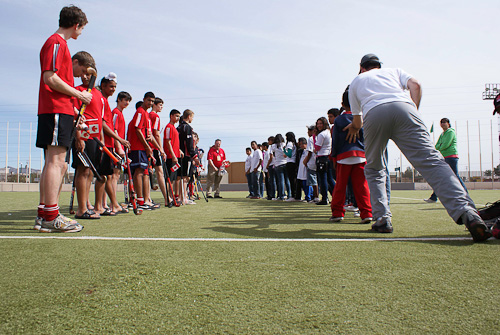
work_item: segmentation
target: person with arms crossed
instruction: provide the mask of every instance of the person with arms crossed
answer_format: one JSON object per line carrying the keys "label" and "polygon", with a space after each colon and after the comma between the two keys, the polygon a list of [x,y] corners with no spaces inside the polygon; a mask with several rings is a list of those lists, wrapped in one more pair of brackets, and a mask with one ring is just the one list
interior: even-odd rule
{"label": "person with arms crossed", "polygon": [[91,64],[80,64],[77,59],[72,59],[67,44],[68,39],[77,39],[88,22],[85,13],[75,6],[68,6],[61,9],[58,29],[44,44],[40,53],[41,74],[40,81],[38,111],[38,122],[36,146],[44,149],[45,163],[41,174],[39,186],[40,193],[38,210],[34,228],[42,232],[78,232],[84,228],[74,220],[70,219],[59,213],[59,197],[62,184],[63,176],[67,169],[67,152],[71,145],[72,134],[74,127],[75,111],[72,99],[76,98],[86,104],[91,103],[92,93],[78,91],[74,87],[74,77],[78,77],[82,74],[87,72],[87,67]]}
{"label": "person with arms crossed", "polygon": [[393,232],[392,216],[387,199],[386,182],[386,172],[383,157],[389,139],[392,139],[410,162],[422,175],[434,190],[449,214],[457,224],[464,224],[472,235],[474,241],[481,242],[491,237],[491,233],[478,214],[473,202],[450,167],[444,160],[441,154],[435,149],[425,125],[421,119],[418,110],[422,95],[421,85],[415,78],[400,69],[392,68],[382,68],[379,58],[373,54],[366,54],[360,62],[360,74],[352,81],[349,91],[349,101],[354,119],[348,129],[347,139],[352,143],[358,138],[361,126],[364,130],[366,160],[365,174],[369,185],[373,215],[377,220],[372,226],[372,230],[383,233]]}
{"label": "person with arms crossed", "polygon": [[216,139],[214,144],[209,150],[207,157],[208,164],[207,185],[206,193],[208,198],[212,198],[211,189],[213,188],[215,198],[222,198],[220,195],[220,183],[222,179],[222,175],[219,173],[222,166],[226,161],[225,151],[221,147],[221,139]]}

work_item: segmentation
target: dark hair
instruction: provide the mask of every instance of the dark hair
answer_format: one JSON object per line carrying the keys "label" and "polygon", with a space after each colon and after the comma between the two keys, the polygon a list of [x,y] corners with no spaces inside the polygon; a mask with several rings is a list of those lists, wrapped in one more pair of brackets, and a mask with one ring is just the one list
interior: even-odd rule
{"label": "dark hair", "polygon": [[262,145],[262,147],[266,148],[270,147],[269,146],[268,142],[263,142]]}
{"label": "dark hair", "polygon": [[329,115],[333,115],[335,117],[339,116],[341,113],[341,111],[337,108],[332,108],[328,110],[327,114]]}
{"label": "dark hair", "polygon": [[296,146],[297,143],[296,142],[295,134],[292,132],[287,132],[285,136],[286,138],[287,143],[290,142],[291,142]]}
{"label": "dark hair", "polygon": [[376,68],[381,68],[381,66],[380,62],[376,61],[369,61],[362,64],[361,63],[361,67],[365,69],[366,70],[370,70]]}
{"label": "dark hair", "polygon": [[254,140],[255,141],[251,141],[251,144],[256,143],[254,144],[258,145],[256,141]]}
{"label": "dark hair", "polygon": [[79,8],[73,5],[72,5],[61,8],[63,9],[60,11],[59,22],[59,27],[64,28],[70,28],[74,26],[74,25],[85,26],[88,22],[87,18],[84,12]]}
{"label": "dark hair", "polygon": [[128,101],[131,101],[132,99],[131,95],[128,92],[122,91],[119,93],[118,94],[116,102],[120,101],[118,100],[122,100],[124,99]]}
{"label": "dark hair", "polygon": [[156,105],[160,104],[161,103],[163,104],[164,102],[161,98],[157,97],[156,96],[154,103]]}
{"label": "dark hair", "polygon": [[251,151],[252,150],[249,146],[248,148],[247,146],[246,151]]}
{"label": "dark hair", "polygon": [[449,124],[450,124],[450,120],[447,118],[443,118],[439,121],[442,123],[444,121],[448,123]]}
{"label": "dark hair", "polygon": [[272,143],[276,143],[280,144],[285,142],[283,136],[281,134],[277,134],[274,138],[274,142]]}
{"label": "dark hair", "polygon": [[151,98],[155,99],[155,96],[153,92],[146,92],[144,96],[144,100],[147,98]]}
{"label": "dark hair", "polygon": [[91,67],[95,69],[97,73],[97,70],[94,59],[88,52],[84,51],[79,51],[72,56],[72,60],[77,60],[80,66]]}
{"label": "dark hair", "polygon": [[176,110],[177,109],[172,109],[170,113],[170,116],[177,114],[181,115],[179,114],[181,114],[180,111]]}
{"label": "dark hair", "polygon": [[144,101],[138,101],[135,106],[136,110],[137,109],[142,106],[143,102]]}
{"label": "dark hair", "polygon": [[322,121],[324,128],[323,130],[319,131],[319,129],[317,129],[318,131],[318,133],[324,130],[329,129],[330,129],[328,121],[325,117],[321,117],[316,120],[318,121]]}
{"label": "dark hair", "polygon": [[270,136],[269,138],[268,136],[268,142],[273,142],[274,144],[275,137],[274,136]]}
{"label": "dark hair", "polygon": [[346,107],[350,110],[349,93],[349,86],[351,85],[348,85],[345,90],[342,96],[342,104],[344,107],[345,109]]}
{"label": "dark hair", "polygon": [[114,80],[105,79],[107,78],[103,77],[100,82],[100,85],[98,86],[102,86],[104,84],[106,85],[112,81]]}
{"label": "dark hair", "polygon": [[215,142],[219,141],[220,142],[222,141],[220,139],[216,139]]}
{"label": "dark hair", "polygon": [[301,144],[307,144],[307,142],[306,138],[302,137],[301,136],[298,140],[298,143]]}

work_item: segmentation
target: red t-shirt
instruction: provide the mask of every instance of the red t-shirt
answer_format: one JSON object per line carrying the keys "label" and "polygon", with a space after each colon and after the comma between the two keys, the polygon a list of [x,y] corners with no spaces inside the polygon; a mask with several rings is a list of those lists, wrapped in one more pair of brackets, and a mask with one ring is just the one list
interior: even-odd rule
{"label": "red t-shirt", "polygon": [[[86,106],[85,112],[83,114],[86,120],[85,123],[89,128],[88,131],[82,131],[82,139],[86,140],[90,137],[96,137],[100,139],[100,135],[102,128],[102,123],[104,108],[104,99],[100,91],[94,88],[93,87],[92,92],[92,99],[90,104]],[[79,109],[82,104],[78,99],[74,99],[76,109]],[[74,88],[80,91],[85,91],[88,87],[81,85]]]}
{"label": "red t-shirt", "polygon": [[167,139],[170,139],[170,142],[174,153],[177,159],[178,158],[180,157],[179,136],[178,132],[174,125],[170,123],[168,123],[164,130],[164,137],[163,144],[164,150],[167,156],[167,158],[171,159],[173,158],[167,146]]}
{"label": "red t-shirt", "polygon": [[[156,130],[160,131],[160,118],[156,112],[151,111],[149,114],[150,121],[151,123],[151,132],[152,130]],[[150,143],[150,144],[154,151],[155,150],[160,150],[152,143]]]}
{"label": "red t-shirt", "polygon": [[125,120],[122,111],[121,112],[118,108],[114,108],[112,112],[113,121],[113,128],[115,131],[122,139],[125,138],[126,128]]}
{"label": "red t-shirt", "polygon": [[136,129],[140,129],[145,139],[147,137],[146,134],[148,130],[149,119],[148,114],[142,107],[139,107],[134,115],[133,119],[131,121],[128,125],[127,136],[131,146],[130,150],[142,150],[142,151],[146,150],[142,143],[140,142],[138,137],[136,133]]}
{"label": "red t-shirt", "polygon": [[[108,127],[110,127],[113,132],[114,132],[113,122],[113,118],[109,103],[107,99],[103,97],[104,107],[103,119]],[[113,148],[114,146],[114,139],[108,135],[104,134],[105,146],[109,148]]]}
{"label": "red t-shirt", "polygon": [[215,166],[215,167],[219,169],[221,166],[223,161],[227,159],[226,158],[224,150],[221,148],[220,148],[217,150],[212,146],[209,151],[207,155],[207,159],[212,161]]}
{"label": "red t-shirt", "polygon": [[44,83],[43,77],[44,71],[53,71],[66,83],[72,87],[74,86],[73,70],[71,56],[65,39],[58,34],[54,34],[47,39],[40,52],[41,77],[40,82],[39,94],[38,115],[45,114],[61,114],[74,115],[73,104],[72,97],[54,90]]}

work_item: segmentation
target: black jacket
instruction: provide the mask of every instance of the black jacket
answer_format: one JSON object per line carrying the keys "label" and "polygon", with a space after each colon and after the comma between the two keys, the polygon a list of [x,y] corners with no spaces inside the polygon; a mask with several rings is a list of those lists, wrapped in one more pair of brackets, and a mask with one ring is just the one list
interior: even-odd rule
{"label": "black jacket", "polygon": [[197,157],[197,153],[195,149],[194,144],[192,133],[193,131],[191,126],[185,121],[181,120],[177,129],[179,136],[179,142],[180,148],[186,156],[193,158]]}

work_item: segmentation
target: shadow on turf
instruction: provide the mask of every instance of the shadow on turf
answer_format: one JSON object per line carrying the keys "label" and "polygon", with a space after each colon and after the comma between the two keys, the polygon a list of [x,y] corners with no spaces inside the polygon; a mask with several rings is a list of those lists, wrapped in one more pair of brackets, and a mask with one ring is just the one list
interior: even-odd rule
{"label": "shadow on turf", "polygon": [[[30,209],[26,209],[24,210],[7,211],[0,213],[0,234],[4,234],[24,232],[35,232],[32,228],[36,214],[36,210]],[[33,224],[31,226],[26,224],[27,221]]]}
{"label": "shadow on turf", "polygon": [[[405,236],[395,236],[391,234],[381,234],[371,230],[371,224],[361,224],[359,218],[354,218],[352,213],[346,212],[344,220],[339,223],[333,223],[328,220],[331,214],[329,206],[321,206],[296,202],[269,201],[260,199],[233,198],[225,200],[242,204],[246,207],[250,206],[255,208],[258,215],[244,218],[240,217],[229,218],[218,221],[221,226],[202,228],[216,232],[234,235],[255,238],[304,239],[325,239],[390,238],[404,238]],[[278,225],[323,225],[325,224],[332,228],[322,229],[303,228],[299,230],[289,231],[277,230]],[[473,244],[472,239],[461,241],[452,240],[448,241],[411,241],[413,242],[460,246]],[[458,238],[456,234],[429,235],[411,236],[413,238]],[[420,210],[446,210],[443,208],[426,208]],[[469,237],[464,230],[464,237]],[[395,230],[399,229],[396,224]]]}

